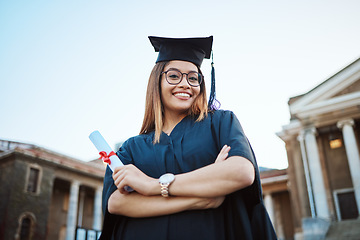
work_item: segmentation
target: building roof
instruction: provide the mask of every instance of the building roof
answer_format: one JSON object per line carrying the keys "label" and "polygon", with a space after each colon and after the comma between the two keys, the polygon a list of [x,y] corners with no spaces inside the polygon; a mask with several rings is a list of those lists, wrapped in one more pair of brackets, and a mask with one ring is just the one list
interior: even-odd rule
{"label": "building roof", "polygon": [[105,169],[104,165],[94,161],[87,162],[76,159],[53,151],[31,144],[13,141],[4,140],[0,139],[0,162],[8,156],[15,154],[20,154],[31,157],[38,158],[53,164],[60,165],[61,167],[83,172],[88,174],[92,174],[100,177],[104,176]]}
{"label": "building roof", "polygon": [[327,79],[316,86],[307,92],[306,93],[291,97],[290,98],[288,102],[289,106],[290,105],[295,102],[302,97],[309,94],[309,93],[314,92],[314,91],[322,86],[333,79],[334,78],[342,73],[346,70],[350,68],[354,65],[360,62],[360,58],[358,58],[350,64],[344,67],[339,71],[334,74]]}

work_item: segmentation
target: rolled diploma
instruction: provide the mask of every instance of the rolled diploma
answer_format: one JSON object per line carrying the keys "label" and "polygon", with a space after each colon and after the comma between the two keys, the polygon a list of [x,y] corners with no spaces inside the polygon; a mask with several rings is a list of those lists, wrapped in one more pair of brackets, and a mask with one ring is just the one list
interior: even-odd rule
{"label": "rolled diploma", "polygon": [[[100,132],[96,130],[97,131],[92,132],[89,136],[90,139],[99,152],[100,153],[101,151],[105,151],[108,156],[109,154],[109,153],[113,151],[109,145],[100,133]],[[108,165],[112,171],[117,167],[119,166],[123,166],[124,165],[116,154],[109,158],[111,162],[109,165],[108,163]],[[128,192],[132,192],[134,190],[130,187],[125,185],[124,189]]]}
{"label": "rolled diploma", "polygon": [[[99,152],[104,151],[108,155],[113,151],[109,145],[100,133],[100,132],[96,130],[97,131],[92,132],[89,136],[90,139]],[[111,156],[109,158],[111,162],[109,165],[110,169],[113,171],[116,167],[124,165],[116,154]]]}

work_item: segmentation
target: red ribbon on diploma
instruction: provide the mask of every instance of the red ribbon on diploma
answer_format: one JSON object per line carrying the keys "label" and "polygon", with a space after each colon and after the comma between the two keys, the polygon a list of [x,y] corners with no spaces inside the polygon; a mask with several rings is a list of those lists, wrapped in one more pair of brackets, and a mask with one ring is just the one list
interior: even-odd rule
{"label": "red ribbon on diploma", "polygon": [[107,155],[105,151],[101,151],[100,153],[99,151],[100,159],[104,160],[102,161],[108,164],[112,164],[111,163],[110,157],[116,155],[114,152],[115,151],[112,151]]}

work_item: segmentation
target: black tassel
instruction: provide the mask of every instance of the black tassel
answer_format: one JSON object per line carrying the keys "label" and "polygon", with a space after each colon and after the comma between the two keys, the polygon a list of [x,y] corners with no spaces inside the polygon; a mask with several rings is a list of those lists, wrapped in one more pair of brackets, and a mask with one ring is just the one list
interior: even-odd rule
{"label": "black tassel", "polygon": [[211,73],[211,89],[209,98],[208,105],[209,110],[216,110],[220,108],[220,102],[216,99],[215,82],[215,72],[213,58],[213,52],[212,55],[212,60],[211,64],[212,68]]}

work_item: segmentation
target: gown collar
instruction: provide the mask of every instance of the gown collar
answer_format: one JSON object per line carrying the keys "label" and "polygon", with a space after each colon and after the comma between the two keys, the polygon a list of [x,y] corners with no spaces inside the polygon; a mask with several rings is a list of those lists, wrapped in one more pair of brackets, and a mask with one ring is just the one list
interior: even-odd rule
{"label": "gown collar", "polygon": [[172,130],[170,134],[168,135],[164,132],[161,133],[160,140],[160,144],[168,144],[171,139],[175,139],[180,138],[184,135],[185,131],[184,131],[191,122],[192,117],[188,115],[189,116],[185,116],[179,123],[178,122]]}

